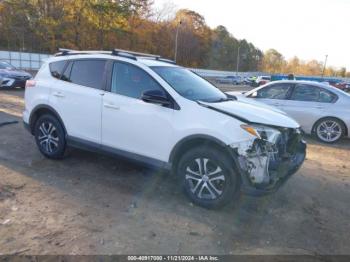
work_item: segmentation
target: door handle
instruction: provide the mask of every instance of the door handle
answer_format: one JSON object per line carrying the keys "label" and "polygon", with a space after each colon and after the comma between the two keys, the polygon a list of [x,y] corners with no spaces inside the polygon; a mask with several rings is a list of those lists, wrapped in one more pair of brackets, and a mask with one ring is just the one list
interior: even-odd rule
{"label": "door handle", "polygon": [[316,106],[317,109],[324,109],[324,107],[322,106]]}
{"label": "door handle", "polygon": [[54,96],[62,98],[65,97],[64,94],[63,94],[60,92],[54,92],[53,94]]}
{"label": "door handle", "polygon": [[119,110],[120,108],[120,107],[113,104],[108,103],[104,103],[104,107],[116,110]]}

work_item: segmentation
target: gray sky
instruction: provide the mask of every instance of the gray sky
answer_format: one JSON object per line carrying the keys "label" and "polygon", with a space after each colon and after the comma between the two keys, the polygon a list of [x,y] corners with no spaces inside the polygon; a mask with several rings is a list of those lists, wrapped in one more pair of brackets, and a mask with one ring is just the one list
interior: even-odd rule
{"label": "gray sky", "polygon": [[[270,48],[275,48],[280,52],[288,59],[295,55],[302,59],[306,60],[315,59],[323,62],[327,53],[328,55],[328,65],[339,67],[346,67],[349,72],[350,68],[350,0],[232,0],[169,0],[180,8],[187,8],[196,11],[205,17],[207,24],[211,27],[215,27],[218,25],[224,25],[236,38],[240,39],[245,38],[264,51]],[[170,1],[168,0],[155,0],[155,6],[158,8]]]}

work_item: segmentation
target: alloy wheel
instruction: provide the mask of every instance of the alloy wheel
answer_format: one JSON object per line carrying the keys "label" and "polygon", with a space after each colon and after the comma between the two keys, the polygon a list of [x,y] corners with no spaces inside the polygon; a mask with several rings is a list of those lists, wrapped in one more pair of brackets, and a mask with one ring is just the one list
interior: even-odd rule
{"label": "alloy wheel", "polygon": [[46,152],[50,154],[55,152],[58,148],[59,144],[59,138],[58,133],[56,128],[51,122],[45,121],[40,125],[39,130],[39,132],[38,139],[40,147]]}
{"label": "alloy wheel", "polygon": [[328,120],[321,122],[317,127],[316,133],[317,131],[317,136],[322,140],[326,142],[334,142],[338,140],[342,135],[342,128],[340,124],[336,121],[332,120]]}
{"label": "alloy wheel", "polygon": [[186,168],[186,174],[185,179],[189,186],[189,188],[194,195],[200,199],[204,199],[213,200],[219,198],[223,193],[225,187],[226,181],[223,169],[219,165],[207,158],[195,158]]}

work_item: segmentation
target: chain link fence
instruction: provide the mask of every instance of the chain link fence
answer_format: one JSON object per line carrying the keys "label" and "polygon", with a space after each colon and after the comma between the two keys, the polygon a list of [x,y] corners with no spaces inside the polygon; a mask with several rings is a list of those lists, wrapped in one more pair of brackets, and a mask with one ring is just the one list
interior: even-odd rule
{"label": "chain link fence", "polygon": [[31,71],[35,71],[39,70],[39,69],[45,60],[51,56],[51,55],[47,54],[37,53],[19,52],[13,51],[0,51],[0,61],[5,61],[16,67],[16,68]]}

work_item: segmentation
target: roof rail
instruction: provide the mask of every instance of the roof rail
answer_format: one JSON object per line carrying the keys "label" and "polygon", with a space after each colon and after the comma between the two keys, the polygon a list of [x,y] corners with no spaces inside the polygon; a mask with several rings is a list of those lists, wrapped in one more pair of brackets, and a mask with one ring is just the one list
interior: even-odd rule
{"label": "roof rail", "polygon": [[94,50],[84,51],[80,51],[71,49],[59,48],[58,51],[60,51],[53,56],[57,56],[75,55],[90,54],[104,54],[118,56],[131,59],[133,60],[137,60],[137,58],[152,59],[159,61],[165,62],[167,63],[176,64],[176,62],[168,59],[163,58],[159,55],[150,54],[138,52],[124,50],[122,49],[115,49],[111,51],[98,51]]}
{"label": "roof rail", "polygon": [[[68,54],[70,52],[74,51],[76,50],[61,48],[58,49],[59,53],[57,53],[57,54],[62,53],[60,54],[65,55]],[[54,55],[56,56],[56,54]]]}
{"label": "roof rail", "polygon": [[152,60],[150,59],[154,60],[152,59],[159,61],[172,64],[176,64],[176,62],[172,60],[160,57],[153,58],[151,57],[140,57],[144,59],[148,59]]}
{"label": "roof rail", "polygon": [[137,57],[144,57],[157,58],[161,58],[161,56],[159,55],[150,54],[138,52],[130,51],[119,49],[114,49],[112,52],[113,55],[127,54],[130,55]]}
{"label": "roof rail", "polygon": [[110,51],[94,50],[88,50],[82,51],[70,49],[59,48],[58,50],[59,52],[53,55],[55,56],[59,56],[74,55],[91,54],[111,54],[111,52]]}
{"label": "roof rail", "polygon": [[150,54],[138,52],[129,51],[120,49],[115,49],[112,51],[112,55],[120,56],[137,60],[138,56],[139,58],[148,59],[155,59],[155,60],[173,64],[176,64],[176,62],[168,59],[163,58],[159,55]]}

